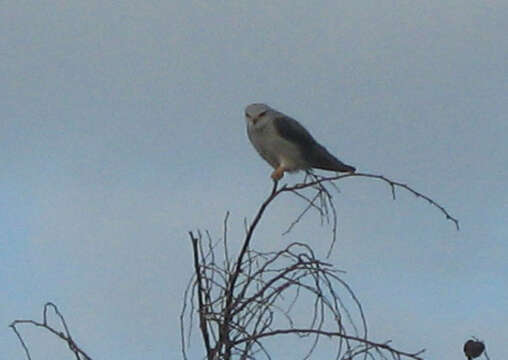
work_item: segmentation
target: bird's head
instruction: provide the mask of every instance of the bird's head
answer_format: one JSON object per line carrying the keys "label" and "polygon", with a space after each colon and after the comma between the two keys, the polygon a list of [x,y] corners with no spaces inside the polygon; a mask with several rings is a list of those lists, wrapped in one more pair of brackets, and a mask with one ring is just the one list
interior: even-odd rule
{"label": "bird's head", "polygon": [[272,110],[268,105],[259,103],[249,104],[245,109],[245,115],[248,126],[255,127],[262,127],[266,120],[266,114]]}

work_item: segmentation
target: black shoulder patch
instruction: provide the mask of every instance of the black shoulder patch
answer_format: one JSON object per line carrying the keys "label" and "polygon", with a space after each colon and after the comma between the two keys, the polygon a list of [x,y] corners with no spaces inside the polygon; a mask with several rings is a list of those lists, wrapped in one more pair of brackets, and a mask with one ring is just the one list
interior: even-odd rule
{"label": "black shoulder patch", "polygon": [[279,135],[291,142],[303,147],[312,146],[316,143],[315,139],[312,136],[302,125],[295,120],[289,117],[281,115],[283,116],[277,116],[274,120],[274,125]]}

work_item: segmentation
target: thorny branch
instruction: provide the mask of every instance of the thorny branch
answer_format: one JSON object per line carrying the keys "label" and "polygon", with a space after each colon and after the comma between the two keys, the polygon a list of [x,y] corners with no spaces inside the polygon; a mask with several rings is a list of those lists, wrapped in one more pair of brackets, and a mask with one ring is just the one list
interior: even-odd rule
{"label": "thorny branch", "polygon": [[401,188],[411,193],[417,197],[425,200],[433,206],[439,209],[446,219],[453,222],[458,230],[460,229],[458,220],[454,217],[442,206],[429,197],[415,190],[406,184],[392,180],[381,175],[370,174],[366,173],[348,173],[346,174],[329,177],[323,177],[312,174],[313,180],[310,182],[301,183],[291,187],[287,187],[284,189],[280,189],[280,191],[292,191],[306,188],[347,177],[364,177],[377,179],[383,181],[389,185],[391,189],[393,199],[396,200],[396,188]]}
{"label": "thorny branch", "polygon": [[[454,217],[441,205],[428,196],[421,193],[406,184],[392,180],[382,175],[378,175],[366,173],[351,173],[343,174],[327,177],[319,176],[308,170],[306,177],[303,182],[290,186],[284,185],[277,190],[277,194],[285,192],[291,192],[304,200],[308,204],[297,218],[292,222],[288,228],[283,234],[289,233],[305,214],[308,210],[313,209],[317,210],[320,216],[322,221],[332,222],[332,240],[327,255],[330,256],[336,241],[337,229],[337,213],[333,201],[332,193],[325,185],[330,185],[336,190],[338,190],[334,181],[346,178],[355,177],[361,177],[379,180],[386,183],[390,188],[393,200],[396,200],[396,192],[397,188],[407,191],[415,196],[424,200],[437,209],[445,216],[446,220],[452,221],[458,231],[460,228],[458,219]],[[310,199],[301,193],[300,191],[311,188],[315,190],[314,198]]]}
{"label": "thorny branch", "polygon": [[[191,326],[196,297],[200,327],[205,344],[207,360],[253,359],[262,356],[271,360],[271,354],[264,340],[286,334],[295,335],[302,339],[312,339],[302,359],[309,359],[322,338],[332,338],[336,340],[336,359],[350,360],[359,356],[385,359],[389,353],[393,359],[419,359],[423,350],[411,353],[395,349],[389,345],[389,341],[382,343],[373,342],[367,338],[367,325],[361,305],[353,291],[339,276],[340,272],[331,265],[316,258],[311,246],[300,243],[292,243],[281,251],[263,253],[249,248],[253,235],[266,209],[275,198],[283,193],[291,193],[306,202],[306,206],[291,224],[285,233],[289,232],[310,209],[316,210],[323,221],[332,222],[333,239],[328,254],[329,255],[336,241],[337,215],[329,185],[338,190],[334,181],[348,177],[366,177],[383,181],[389,185],[394,199],[397,187],[425,200],[442,212],[459,230],[459,223],[447,210],[432,199],[404,184],[379,175],[360,173],[324,177],[308,172],[303,182],[292,186],[273,184],[273,188],[246,229],[246,234],[237,257],[232,259],[226,239],[228,212],[224,221],[224,242],[213,241],[208,233],[205,240],[201,233],[190,232],[195,260],[194,266],[195,274],[189,282],[180,319],[182,332],[182,352],[185,359],[190,341],[191,327],[186,336],[184,328],[186,315]],[[302,191],[307,189],[315,191],[310,196]],[[216,249],[222,244],[221,252]],[[207,243],[205,252],[203,242]],[[361,329],[356,328],[359,321]]]}

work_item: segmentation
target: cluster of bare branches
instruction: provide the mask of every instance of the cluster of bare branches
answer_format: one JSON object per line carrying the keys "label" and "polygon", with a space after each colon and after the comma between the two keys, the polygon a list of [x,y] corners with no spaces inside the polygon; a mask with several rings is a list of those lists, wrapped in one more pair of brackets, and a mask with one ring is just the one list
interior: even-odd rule
{"label": "cluster of bare branches", "polygon": [[[309,359],[319,344],[333,344],[335,359],[351,360],[361,356],[365,359],[404,359],[421,359],[422,350],[415,352],[402,351],[391,346],[390,341],[378,342],[371,341],[368,336],[367,323],[360,302],[351,288],[341,277],[342,272],[329,263],[320,260],[308,244],[295,242],[278,251],[262,252],[253,249],[250,245],[259,222],[268,206],[281,194],[289,193],[304,201],[305,207],[285,231],[289,233],[310,210],[317,211],[322,221],[332,224],[332,239],[328,253],[329,257],[336,241],[337,215],[331,189],[337,189],[334,181],[349,177],[364,177],[379,180],[389,185],[394,200],[397,189],[408,191],[417,197],[426,200],[459,228],[459,223],[447,210],[429,197],[414,190],[405,184],[393,181],[383,176],[360,173],[323,177],[308,172],[303,182],[293,186],[274,184],[271,192],[259,209],[251,223],[247,227],[240,251],[231,258],[228,243],[228,213],[224,221],[224,233],[222,238],[214,242],[209,234],[189,232],[193,251],[194,274],[190,280],[184,295],[184,303],[180,318],[183,356],[186,360],[196,311],[207,360],[219,360],[272,358],[270,345],[280,337],[290,335],[296,336],[305,349],[301,354],[302,359]],[[92,360],[72,338],[64,317],[54,303],[45,303],[42,321],[28,320],[15,320],[10,326],[19,340],[28,360],[32,359],[28,346],[21,333],[19,327],[27,325],[43,329],[64,341],[77,360]],[[51,325],[48,319],[51,310],[57,320],[57,325]]]}
{"label": "cluster of bare branches", "polygon": [[[335,358],[347,360],[360,356],[372,358],[419,359],[423,351],[407,352],[393,348],[389,341],[378,343],[367,338],[367,325],[361,305],[353,291],[340,277],[340,272],[331,264],[318,260],[310,246],[302,243],[293,243],[278,252],[259,252],[250,247],[254,232],[266,209],[276,197],[283,193],[292,193],[305,202],[304,209],[290,225],[286,232],[290,231],[310,209],[316,210],[323,220],[331,222],[333,236],[328,255],[336,242],[337,214],[330,187],[337,188],[333,181],[352,176],[378,179],[388,184],[395,199],[396,188],[403,189],[428,202],[439,210],[458,227],[458,221],[448,213],[446,209],[427,196],[420,193],[405,184],[393,181],[383,176],[361,173],[322,177],[309,172],[302,183],[291,186],[274,183],[271,193],[262,204],[252,222],[247,227],[241,249],[236,257],[230,258],[227,240],[227,215],[224,224],[223,241],[213,241],[209,233],[204,238],[201,232],[189,232],[194,254],[194,274],[187,288],[181,315],[182,347],[183,355],[186,360],[194,314],[197,308],[200,331],[208,360],[257,359],[262,356],[271,360],[271,352],[266,345],[267,340],[290,334],[299,337],[299,344],[307,340],[308,346],[301,358],[309,359],[321,339],[335,340]],[[185,323],[190,326],[186,332]]]}
{"label": "cluster of bare branches", "polygon": [[[336,338],[335,358],[340,359],[352,359],[362,354],[381,353],[385,350],[399,359],[402,355],[419,360],[418,353],[408,353],[391,348],[388,343],[375,343],[367,339],[367,325],[360,303],[351,289],[340,277],[341,272],[335,269],[331,264],[320,261],[308,245],[301,243],[292,243],[283,250],[265,253],[247,249],[244,260],[240,263],[217,260],[216,250],[227,243],[215,242],[209,237],[204,238],[200,232],[189,234],[192,241],[196,274],[189,285],[181,318],[184,359],[192,328],[193,316],[197,307],[200,329],[208,359],[258,359],[262,356],[271,360],[270,351],[263,342],[276,336],[294,335],[299,337],[300,342],[306,341],[308,346],[301,358],[309,358],[322,338]],[[186,335],[184,326],[186,313],[191,324]],[[350,302],[354,305],[356,314],[352,314],[347,306]],[[235,285],[231,287],[235,272],[237,275]],[[360,329],[356,324],[355,319],[359,319]]]}
{"label": "cluster of bare branches", "polygon": [[[18,338],[28,360],[32,360],[28,345],[23,338],[18,328],[19,325],[29,325],[41,328],[51,333],[65,342],[77,360],[92,360],[76,343],[72,337],[66,322],[63,316],[55,304],[49,302],[44,305],[42,323],[34,320],[16,320],[11,323],[10,326]],[[48,313],[51,309],[57,318],[60,324],[61,330],[56,326],[51,325],[48,320]]]}

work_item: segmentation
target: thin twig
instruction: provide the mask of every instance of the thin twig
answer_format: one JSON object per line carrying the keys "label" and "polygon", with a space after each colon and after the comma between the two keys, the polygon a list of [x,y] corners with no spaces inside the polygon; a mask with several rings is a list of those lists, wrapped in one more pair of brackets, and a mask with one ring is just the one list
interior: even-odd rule
{"label": "thin twig", "polygon": [[211,354],[211,350],[209,338],[208,329],[207,323],[205,317],[205,308],[203,299],[204,291],[203,293],[202,283],[201,270],[199,264],[198,244],[198,240],[191,231],[189,235],[191,239],[193,248],[195,273],[197,278],[198,290],[199,317],[200,321],[200,327],[207,355],[209,360],[212,360]]}
{"label": "thin twig", "polygon": [[[38,322],[34,320],[16,320],[11,323],[10,326],[13,330],[20,341],[28,360],[32,360],[27,346],[17,328],[17,325],[26,324],[42,328],[48,331],[64,341],[68,345],[69,349],[73,352],[77,360],[80,360],[82,356],[86,360],[92,360],[90,356],[87,355],[85,351],[80,348],[72,338],[65,320],[63,316],[55,304],[49,302],[44,305],[43,314],[43,322]],[[58,330],[50,325],[49,326],[47,313],[49,308],[51,307],[59,319],[64,329],[64,332]]]}

